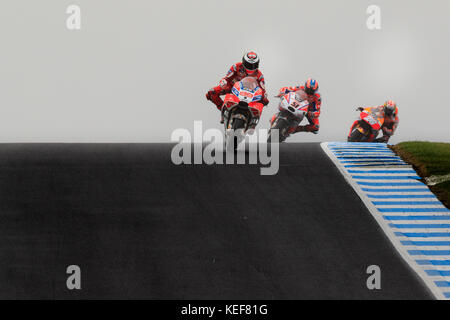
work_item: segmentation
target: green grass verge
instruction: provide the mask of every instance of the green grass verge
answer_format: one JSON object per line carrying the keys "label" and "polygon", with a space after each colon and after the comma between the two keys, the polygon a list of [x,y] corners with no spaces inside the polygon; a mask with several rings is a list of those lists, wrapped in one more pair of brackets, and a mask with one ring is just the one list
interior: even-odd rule
{"label": "green grass verge", "polygon": [[[422,178],[433,176],[450,175],[450,143],[439,143],[416,141],[410,142],[402,142],[392,147],[393,150],[407,162],[413,165],[416,170]],[[431,187],[430,188],[444,204],[448,209],[450,206],[450,181],[446,181]]]}

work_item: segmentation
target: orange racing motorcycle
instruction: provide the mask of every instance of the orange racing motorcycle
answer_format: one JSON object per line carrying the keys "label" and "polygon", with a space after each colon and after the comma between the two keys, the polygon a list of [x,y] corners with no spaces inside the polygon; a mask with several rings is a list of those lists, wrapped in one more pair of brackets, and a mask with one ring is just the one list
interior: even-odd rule
{"label": "orange racing motorcycle", "polygon": [[372,108],[359,108],[356,110],[360,111],[358,118],[352,125],[347,139],[348,142],[374,142],[379,132],[383,125],[384,121],[384,115],[383,113]]}

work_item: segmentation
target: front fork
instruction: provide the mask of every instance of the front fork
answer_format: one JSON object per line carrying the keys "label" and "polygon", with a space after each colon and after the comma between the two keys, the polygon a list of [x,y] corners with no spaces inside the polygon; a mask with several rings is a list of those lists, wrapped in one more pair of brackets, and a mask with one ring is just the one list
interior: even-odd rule
{"label": "front fork", "polygon": [[[298,125],[296,122],[295,126],[292,121],[291,121],[285,116],[281,117],[286,121],[288,125],[289,126],[282,130],[285,131],[287,131],[288,135],[291,130]],[[274,114],[270,121],[271,127],[272,129],[276,124],[277,122],[280,117],[280,112],[279,112],[275,114]],[[285,132],[283,132],[284,135]]]}
{"label": "front fork", "polygon": [[245,123],[246,124],[244,130],[245,131],[254,126],[258,123],[258,119],[252,118],[250,122],[249,122],[247,117],[244,115],[240,113],[231,114],[230,110],[226,109],[227,108],[222,108],[222,114],[224,118],[224,125],[226,130],[231,130],[233,126],[234,119],[239,118],[237,119],[242,119]]}

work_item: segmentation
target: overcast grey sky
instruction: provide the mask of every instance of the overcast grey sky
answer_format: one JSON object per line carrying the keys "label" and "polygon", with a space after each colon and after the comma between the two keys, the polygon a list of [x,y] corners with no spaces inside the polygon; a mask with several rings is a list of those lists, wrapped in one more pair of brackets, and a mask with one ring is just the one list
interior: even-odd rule
{"label": "overcast grey sky", "polygon": [[[232,64],[240,60],[245,50],[253,49],[261,56],[261,69],[265,76],[269,95],[274,95],[280,87],[302,83],[309,75],[318,79],[323,99],[320,134],[299,134],[289,141],[343,141],[356,114],[356,106],[381,104],[388,98],[398,101],[400,112],[400,125],[393,142],[417,139],[450,142],[448,90],[450,67],[449,22],[450,0],[415,1],[391,0],[239,1],[192,0],[160,1],[136,0],[2,0],[0,6],[0,32],[2,43],[0,55],[0,142],[169,142],[172,131],[177,128],[193,128],[193,120],[204,120],[204,128],[220,128],[218,110],[203,97],[207,90],[218,83]],[[71,3],[81,6],[81,30],[69,31],[66,27],[66,9]],[[371,3],[381,7],[382,30],[368,31],[366,9]],[[276,111],[277,100],[273,99],[262,115],[261,128],[268,128],[268,121]]]}

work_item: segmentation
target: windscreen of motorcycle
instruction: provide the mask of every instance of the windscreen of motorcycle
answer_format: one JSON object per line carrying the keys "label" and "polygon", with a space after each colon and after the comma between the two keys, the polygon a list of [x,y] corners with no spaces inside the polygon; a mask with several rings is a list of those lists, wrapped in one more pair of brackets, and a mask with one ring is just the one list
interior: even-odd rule
{"label": "windscreen of motorcycle", "polygon": [[297,119],[303,119],[308,110],[309,103],[307,100],[303,100],[300,95],[295,92],[291,92],[291,93],[286,94],[281,100],[279,107],[280,110],[284,110],[289,112],[293,114]]}
{"label": "windscreen of motorcycle", "polygon": [[383,125],[384,121],[384,115],[380,109],[378,108],[365,108],[364,112],[369,115],[362,120],[364,120],[368,123],[375,129],[377,130]]}
{"label": "windscreen of motorcycle", "polygon": [[241,80],[241,88],[253,92],[259,87],[258,84],[258,83],[255,78],[251,77],[247,77]]}
{"label": "windscreen of motorcycle", "polygon": [[239,98],[239,100],[248,103],[258,101],[262,99],[262,93],[257,81],[253,78],[247,77],[238,82],[233,86],[232,90],[233,94]]}

